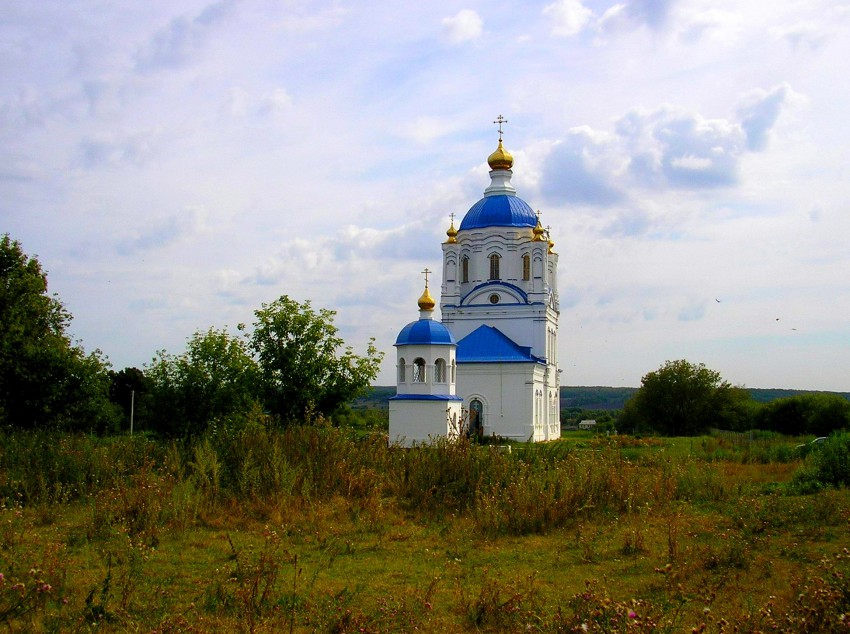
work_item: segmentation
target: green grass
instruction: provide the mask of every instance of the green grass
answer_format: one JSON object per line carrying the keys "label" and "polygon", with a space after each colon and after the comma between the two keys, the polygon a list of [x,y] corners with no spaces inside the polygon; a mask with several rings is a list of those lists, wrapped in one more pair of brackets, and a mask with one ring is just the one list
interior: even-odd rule
{"label": "green grass", "polygon": [[[732,445],[727,456],[718,458],[714,439],[652,439],[573,437],[545,445],[519,445],[509,454],[465,444],[410,450],[387,448],[381,436],[355,438],[343,430],[299,428],[279,433],[257,427],[212,437],[190,447],[144,440],[5,436],[0,447],[0,573],[0,621],[11,631],[386,631],[572,631],[584,624],[591,631],[732,631],[730,623],[747,633],[771,628],[774,622],[791,631],[842,631],[841,617],[850,610],[850,490],[823,486],[816,494],[800,495],[787,485],[805,465],[802,460],[758,462]],[[53,474],[36,487],[31,482],[39,471]],[[12,455],[7,448],[28,449],[32,455]]]}

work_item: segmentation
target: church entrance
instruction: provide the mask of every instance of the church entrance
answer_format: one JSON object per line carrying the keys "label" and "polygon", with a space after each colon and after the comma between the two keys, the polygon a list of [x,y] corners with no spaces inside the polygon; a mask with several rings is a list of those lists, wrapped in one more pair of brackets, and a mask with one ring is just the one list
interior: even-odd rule
{"label": "church entrance", "polygon": [[469,413],[469,424],[468,435],[479,439],[483,434],[483,425],[484,421],[483,410],[483,403],[478,399],[473,399],[470,404]]}

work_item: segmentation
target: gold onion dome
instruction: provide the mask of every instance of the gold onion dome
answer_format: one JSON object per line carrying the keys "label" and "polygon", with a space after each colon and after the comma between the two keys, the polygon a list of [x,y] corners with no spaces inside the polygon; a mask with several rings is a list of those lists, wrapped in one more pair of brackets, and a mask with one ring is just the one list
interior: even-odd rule
{"label": "gold onion dome", "polygon": [[492,171],[493,170],[509,170],[512,168],[513,158],[511,154],[504,149],[501,138],[500,138],[497,149],[488,157],[488,163]]}
{"label": "gold onion dome", "polygon": [[457,242],[456,236],[458,235],[458,230],[454,227],[453,220],[452,220],[450,228],[446,231],[448,238],[446,242],[452,244]]}
{"label": "gold onion dome", "polygon": [[544,241],[544,236],[545,232],[546,232],[541,223],[539,217],[538,218],[537,223],[533,230],[534,237],[532,241]]}
{"label": "gold onion dome", "polygon": [[432,296],[431,297],[427,284],[425,289],[418,301],[418,305],[421,310],[425,310],[430,311],[434,309],[436,304]]}

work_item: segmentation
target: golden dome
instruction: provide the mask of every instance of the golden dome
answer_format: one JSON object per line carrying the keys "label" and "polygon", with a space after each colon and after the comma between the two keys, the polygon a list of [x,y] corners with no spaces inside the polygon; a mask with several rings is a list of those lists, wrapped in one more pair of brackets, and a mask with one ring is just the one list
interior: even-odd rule
{"label": "golden dome", "polygon": [[500,138],[497,149],[488,157],[488,163],[492,171],[493,170],[509,170],[512,168],[513,158],[511,154],[504,149],[501,138]]}
{"label": "golden dome", "polygon": [[453,222],[453,218],[451,224],[450,228],[446,231],[448,238],[445,242],[451,244],[457,243],[456,237],[458,233],[457,229],[455,228]]}
{"label": "golden dome", "polygon": [[538,216],[537,223],[533,230],[534,237],[532,241],[544,241],[544,235],[546,231],[543,227]]}
{"label": "golden dome", "polygon": [[431,297],[427,284],[425,289],[418,301],[418,305],[421,310],[434,310],[436,303],[432,296]]}

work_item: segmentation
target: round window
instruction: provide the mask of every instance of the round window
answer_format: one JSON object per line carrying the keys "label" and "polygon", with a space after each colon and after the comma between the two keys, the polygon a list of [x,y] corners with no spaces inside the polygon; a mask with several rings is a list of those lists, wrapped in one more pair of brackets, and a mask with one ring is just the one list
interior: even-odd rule
{"label": "round window", "polygon": [[495,304],[499,303],[501,297],[497,294],[493,294],[489,296],[489,300],[491,304]]}

